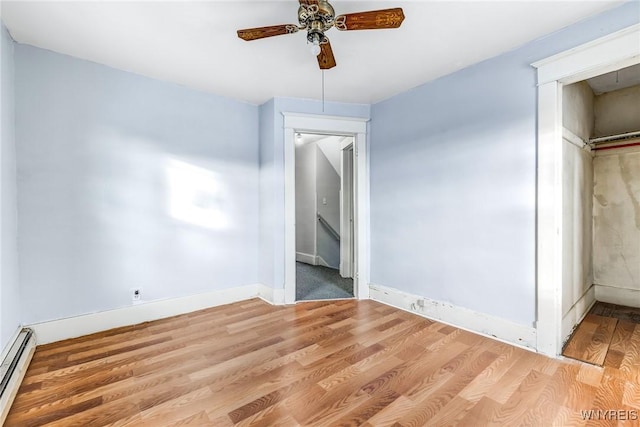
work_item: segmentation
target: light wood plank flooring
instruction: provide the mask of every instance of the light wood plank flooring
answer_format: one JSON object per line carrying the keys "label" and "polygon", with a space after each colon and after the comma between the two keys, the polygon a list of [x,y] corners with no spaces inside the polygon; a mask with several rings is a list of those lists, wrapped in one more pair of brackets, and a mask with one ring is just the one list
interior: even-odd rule
{"label": "light wood plank flooring", "polygon": [[555,360],[371,301],[352,300],[302,303],[295,306],[275,307],[256,299],[38,347],[5,425],[12,426],[232,426],[357,426],[482,425],[519,426],[584,425],[639,426],[639,420],[620,420],[640,416],[640,328],[617,329],[611,345],[617,353],[601,367],[570,361]]}
{"label": "light wood plank flooring", "polygon": [[564,356],[600,366],[604,365],[618,367],[619,363],[625,356],[625,351],[635,351],[634,347],[626,344],[638,339],[638,335],[633,336],[636,328],[640,334],[640,309],[599,302],[597,302],[578,326],[568,341],[563,351]]}
{"label": "light wood plank flooring", "polygon": [[578,326],[563,351],[564,356],[569,357],[589,363],[602,366],[608,353],[611,342],[618,323],[618,319],[590,314],[587,314],[583,320]]}

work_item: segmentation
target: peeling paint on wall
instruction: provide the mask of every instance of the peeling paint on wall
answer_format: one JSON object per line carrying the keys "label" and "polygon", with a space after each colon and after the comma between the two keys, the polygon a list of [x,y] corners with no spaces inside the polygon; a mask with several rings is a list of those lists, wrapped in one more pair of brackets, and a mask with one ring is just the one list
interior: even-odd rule
{"label": "peeling paint on wall", "polygon": [[594,157],[595,187],[594,185],[594,280],[597,285],[627,289],[640,290],[640,149],[629,152],[607,153]]}
{"label": "peeling paint on wall", "polygon": [[591,216],[593,200],[593,170],[591,153],[580,148],[564,139],[563,144],[564,170],[563,183],[563,288],[562,302],[564,317],[585,294],[593,284],[592,261],[592,221]]}
{"label": "peeling paint on wall", "polygon": [[[564,322],[570,324],[567,329],[571,329],[584,313],[576,311],[576,307],[580,306],[580,302],[593,284],[592,259],[592,250],[593,232],[591,215],[593,199],[593,172],[591,152],[577,146],[574,142],[564,139],[563,144],[563,261],[562,311]],[[563,127],[584,142],[590,138],[594,124],[594,95],[589,85],[583,81],[563,87]]]}
{"label": "peeling paint on wall", "polygon": [[636,228],[640,229],[640,204],[636,193],[633,187],[638,185],[638,180],[634,181],[634,177],[630,160],[626,155],[619,155],[618,158],[621,172],[620,174],[631,203],[634,209]]}

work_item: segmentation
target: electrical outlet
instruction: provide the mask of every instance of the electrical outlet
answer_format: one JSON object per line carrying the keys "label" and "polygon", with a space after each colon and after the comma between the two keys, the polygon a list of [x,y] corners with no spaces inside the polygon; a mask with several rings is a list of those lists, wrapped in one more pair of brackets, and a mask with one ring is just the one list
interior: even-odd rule
{"label": "electrical outlet", "polygon": [[131,290],[131,294],[132,302],[140,302],[142,298],[142,288],[132,288]]}
{"label": "electrical outlet", "polygon": [[417,306],[421,308],[424,308],[425,304],[425,303],[424,299],[418,299],[417,302]]}

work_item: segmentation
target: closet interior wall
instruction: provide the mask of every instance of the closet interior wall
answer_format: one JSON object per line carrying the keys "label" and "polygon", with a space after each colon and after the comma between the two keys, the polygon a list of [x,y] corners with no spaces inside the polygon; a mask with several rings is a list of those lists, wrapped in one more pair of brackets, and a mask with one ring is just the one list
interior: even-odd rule
{"label": "closet interior wall", "polygon": [[[593,218],[593,268],[596,300],[611,303],[640,308],[640,146],[630,146],[623,148],[600,150],[596,148],[593,159],[594,179]],[[595,97],[594,108],[594,137],[622,134],[640,130],[640,84],[625,89],[604,93]],[[620,143],[628,146],[635,141],[627,140]]]}
{"label": "closet interior wall", "polygon": [[562,331],[563,337],[568,338],[573,328],[580,322],[595,300],[595,294],[593,284],[593,253],[592,249],[593,235],[592,217],[594,172],[593,168],[592,153],[586,141],[588,141],[594,130],[594,93],[586,82],[579,82],[563,88],[563,155],[564,161],[563,190],[563,279],[562,308],[563,314]]}
{"label": "closet interior wall", "polygon": [[602,150],[590,143],[590,139],[604,136],[617,135],[640,130],[640,85],[603,93],[595,93],[586,80],[563,87],[563,156],[565,165],[563,180],[563,282],[562,305],[563,315],[562,332],[565,340],[596,301],[600,301],[640,308],[640,146]]}

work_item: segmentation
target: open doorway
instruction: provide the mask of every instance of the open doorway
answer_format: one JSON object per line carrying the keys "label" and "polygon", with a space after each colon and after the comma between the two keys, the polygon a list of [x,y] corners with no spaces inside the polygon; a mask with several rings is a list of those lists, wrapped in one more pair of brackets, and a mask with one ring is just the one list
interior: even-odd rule
{"label": "open doorway", "polygon": [[369,241],[370,237],[369,222],[369,177],[368,138],[368,118],[358,117],[316,115],[284,112],[283,144],[284,148],[285,207],[284,260],[284,304],[296,303],[296,234],[295,211],[295,141],[297,133],[308,133],[328,135],[345,135],[353,137],[352,151],[353,165],[353,236],[352,244],[353,258],[352,272],[354,298],[367,299],[369,295]]}
{"label": "open doorway", "polygon": [[311,300],[350,298],[354,297],[353,274],[353,181],[353,136],[343,135],[329,135],[297,132],[295,139],[296,276],[296,301]]}

